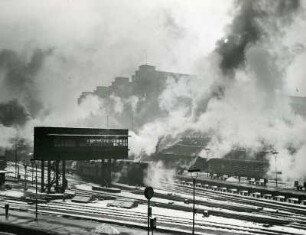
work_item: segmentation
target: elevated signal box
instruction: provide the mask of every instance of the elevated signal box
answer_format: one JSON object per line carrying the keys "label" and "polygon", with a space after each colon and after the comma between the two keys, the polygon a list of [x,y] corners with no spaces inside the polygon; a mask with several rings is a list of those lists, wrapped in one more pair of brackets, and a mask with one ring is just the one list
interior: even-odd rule
{"label": "elevated signal box", "polygon": [[128,158],[128,129],[103,129],[81,128],[51,127],[34,127],[34,160],[84,160],[107,159],[124,159]]}

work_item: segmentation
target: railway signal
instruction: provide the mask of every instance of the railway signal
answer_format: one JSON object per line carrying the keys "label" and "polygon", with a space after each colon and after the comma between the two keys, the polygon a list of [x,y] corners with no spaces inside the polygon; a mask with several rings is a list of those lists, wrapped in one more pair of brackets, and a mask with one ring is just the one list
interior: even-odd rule
{"label": "railway signal", "polygon": [[[150,234],[150,230],[151,230],[153,235],[153,227],[152,227],[154,222],[151,223],[152,209],[152,207],[150,207],[150,200],[153,196],[154,195],[154,191],[152,187],[146,187],[144,191],[144,195],[148,201],[148,223],[147,227],[148,235]],[[156,229],[156,218],[154,218],[155,220],[155,226],[154,226]]]}
{"label": "railway signal", "polygon": [[156,229],[156,216],[155,218],[151,218],[150,221],[150,227],[152,231],[152,235],[153,234],[153,230]]}
{"label": "railway signal", "polygon": [[154,193],[154,191],[152,187],[146,187],[144,193],[145,197],[149,200],[153,197]]}

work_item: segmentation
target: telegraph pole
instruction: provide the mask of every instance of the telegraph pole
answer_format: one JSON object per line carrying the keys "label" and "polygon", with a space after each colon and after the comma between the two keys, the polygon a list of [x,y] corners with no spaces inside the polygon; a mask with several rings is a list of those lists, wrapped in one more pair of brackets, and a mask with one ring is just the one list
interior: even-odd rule
{"label": "telegraph pole", "polygon": [[278,186],[278,181],[277,177],[278,179],[277,173],[278,175],[277,170],[277,155],[276,154],[274,155],[275,159],[275,178],[276,182],[275,180],[276,185],[276,189]]}
{"label": "telegraph pole", "polygon": [[278,152],[277,151],[273,151],[272,154],[274,155],[275,161],[275,179],[276,189],[278,186],[278,180],[277,177],[278,179],[277,165],[277,156]]}
{"label": "telegraph pole", "polygon": [[16,136],[15,143],[15,174],[16,180],[18,178],[17,165],[17,138]]}
{"label": "telegraph pole", "polygon": [[132,107],[131,121],[131,128],[132,132],[134,128],[134,120],[133,113],[133,109]]}
{"label": "telegraph pole", "polygon": [[37,222],[38,218],[38,207],[37,194],[38,190],[37,181],[37,164],[35,161],[36,177],[35,175],[36,187],[36,195],[35,200],[36,204],[35,211],[35,219]]}
{"label": "telegraph pole", "polygon": [[24,164],[24,172],[25,170],[24,175],[24,187],[26,191],[27,187],[27,163],[24,159],[23,166]]}
{"label": "telegraph pole", "polygon": [[35,191],[36,191],[35,196],[35,221],[38,221],[38,204],[37,195],[38,191],[37,178],[37,168],[38,162],[35,162],[37,161],[33,159],[29,160],[31,161],[32,166],[35,165],[35,172],[36,170],[35,177],[35,184],[36,182]]}
{"label": "telegraph pole", "polygon": [[195,180],[197,179],[193,178],[193,225],[192,234],[194,234],[195,228],[195,213],[196,215],[195,210]]}
{"label": "telegraph pole", "polygon": [[195,231],[195,216],[196,212],[195,207],[195,186],[196,178],[198,177],[198,173],[201,171],[199,169],[193,168],[194,169],[189,169],[188,171],[191,175],[192,180],[193,178],[193,217],[192,234],[194,235]]}

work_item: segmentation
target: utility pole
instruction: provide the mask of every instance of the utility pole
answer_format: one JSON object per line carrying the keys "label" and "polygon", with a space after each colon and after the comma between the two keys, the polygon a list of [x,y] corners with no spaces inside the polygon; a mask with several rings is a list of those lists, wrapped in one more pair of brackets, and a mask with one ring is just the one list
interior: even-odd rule
{"label": "utility pole", "polygon": [[195,180],[197,179],[193,178],[193,225],[192,234],[194,234],[195,230]]}
{"label": "utility pole", "polygon": [[23,166],[24,164],[24,172],[25,170],[24,175],[24,187],[26,191],[27,187],[27,163],[24,159]]}
{"label": "utility pole", "polygon": [[37,168],[38,162],[36,160],[32,159],[30,160],[33,167],[34,164],[35,166],[35,171],[36,169],[35,177],[35,181],[36,185],[35,190],[36,191],[35,196],[35,221],[38,221],[38,204],[37,195],[38,191],[37,178]]}
{"label": "utility pole", "polygon": [[32,178],[31,176],[32,180],[32,186],[34,182],[34,170],[33,161],[31,161],[31,168]]}
{"label": "utility pole", "polygon": [[134,128],[134,119],[133,114],[133,110],[132,108],[131,119],[131,128],[132,132]]}
{"label": "utility pole", "polygon": [[17,179],[18,178],[17,165],[17,138],[16,136],[15,143],[15,178]]}
{"label": "utility pole", "polygon": [[36,195],[35,200],[36,204],[35,211],[35,219],[37,222],[38,218],[38,207],[37,194],[38,190],[37,181],[37,164],[35,161],[36,174],[35,178],[36,184]]}
{"label": "utility pole", "polygon": [[199,169],[193,168],[194,169],[189,169],[188,171],[191,175],[192,180],[193,178],[193,219],[192,234],[194,235],[195,233],[195,216],[196,212],[195,207],[195,186],[196,178],[198,177],[198,173],[201,171]]}
{"label": "utility pole", "polygon": [[275,180],[276,185],[276,189],[278,186],[278,181],[277,177],[278,179],[277,172],[277,155],[276,154],[274,155],[275,159],[275,178],[276,182]]}
{"label": "utility pole", "polygon": [[277,156],[278,152],[276,151],[272,151],[273,156],[274,154],[275,164],[275,179],[276,189],[278,186],[278,180],[277,177],[278,179],[277,165]]}
{"label": "utility pole", "polygon": [[[208,162],[208,159],[210,150],[210,148],[206,147],[205,146],[206,158]],[[206,177],[210,177],[208,176],[209,174],[207,171],[206,173]],[[206,161],[204,164],[204,170],[205,168]]]}

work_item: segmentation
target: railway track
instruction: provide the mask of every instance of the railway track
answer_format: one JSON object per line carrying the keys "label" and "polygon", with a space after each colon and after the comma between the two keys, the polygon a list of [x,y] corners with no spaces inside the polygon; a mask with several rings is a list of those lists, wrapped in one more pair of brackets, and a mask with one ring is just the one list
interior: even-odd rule
{"label": "railway track", "polygon": [[[278,213],[274,212],[253,210],[255,209],[251,207],[252,210],[250,216],[245,215],[245,216],[239,218],[250,221],[256,216],[270,217],[271,223],[282,224],[280,223],[286,224],[293,223],[297,224],[298,223],[300,227],[303,227],[305,223],[305,217],[289,212],[285,212],[279,211]],[[182,188],[175,188],[175,192],[186,195],[190,196],[191,187],[187,188],[183,186],[184,191],[182,191]],[[207,203],[202,203],[199,201],[197,201],[197,204],[204,205],[208,206],[208,210],[212,208],[216,209],[216,205],[211,197],[208,199],[211,200],[211,203],[207,205]],[[247,203],[247,198],[244,203],[237,201],[235,202],[236,208],[240,207],[244,207],[248,206]],[[154,206],[163,207],[170,207],[165,203],[156,203],[152,202]],[[191,211],[191,208],[187,209],[173,204],[172,209],[182,209],[186,211]],[[215,211],[214,215],[224,216],[226,213],[216,212]],[[133,197],[117,196],[124,199],[136,199]],[[92,194],[92,190],[90,192],[82,190],[82,194]],[[133,193],[142,194],[142,190],[138,190]],[[142,203],[146,203],[146,200],[137,199]],[[210,196],[213,198],[215,191],[210,193]],[[169,188],[160,188],[164,190],[170,191]],[[228,195],[232,198],[236,199],[234,195]],[[208,196],[203,194],[199,196]],[[173,192],[173,187],[170,188]],[[223,205],[222,208],[227,207]],[[226,209],[233,209],[232,207]],[[77,191],[80,193],[80,190]],[[261,221],[263,220],[258,220]]]}
{"label": "railway track", "polygon": [[[276,205],[271,202],[265,203],[259,202],[258,204],[254,199],[253,203],[249,203],[249,199],[252,201],[253,198],[248,198],[247,196],[241,200],[234,195],[224,195],[223,200],[223,202],[226,201],[237,203],[236,205],[239,205],[243,207],[251,204],[255,206],[262,206],[264,210],[256,211],[251,212],[254,214],[265,216],[270,216],[276,219],[288,221],[290,227],[298,227],[302,229],[306,229],[306,218],[303,212],[306,212],[302,209],[296,210],[295,206],[294,208],[290,207],[292,205]],[[201,198],[202,196],[202,200],[219,200],[214,195],[223,192],[210,191],[206,189],[197,188],[197,196]],[[171,189],[175,192],[181,194],[190,196],[192,188],[187,186],[179,187],[171,185],[171,187],[165,187],[159,188],[168,191]],[[197,200],[196,202],[197,206],[202,204],[200,200]],[[270,209],[276,209],[273,211],[267,211]],[[217,197],[223,196],[222,195]]]}
{"label": "railway track", "polygon": [[[261,223],[263,224],[268,223],[271,225],[286,225],[292,222],[299,222],[304,220],[290,219],[288,221],[288,216],[282,216],[280,215],[276,216],[272,213],[267,213],[269,212],[263,213],[254,211],[247,213],[238,213],[232,210],[225,210],[219,209],[215,207],[206,207],[206,210],[209,210],[210,214],[213,215],[226,218],[234,218],[249,221]],[[192,208],[190,204],[189,206],[183,205],[170,205],[166,203],[163,203],[151,201],[151,205],[156,207],[167,208],[171,209],[184,211],[188,212],[192,212]],[[95,192],[84,190],[78,190],[76,194],[90,195],[97,192]],[[129,197],[118,195],[117,198],[128,199],[136,199],[133,197]],[[136,198],[140,203],[146,204],[148,202],[145,200]],[[205,209],[198,209],[198,213],[203,213]],[[99,194],[105,195],[105,193],[101,193]],[[197,205],[202,203],[197,203]],[[302,228],[302,224],[301,225]]]}
{"label": "railway track", "polygon": [[[252,221],[255,217],[262,216],[273,217],[275,222],[280,221],[286,221],[286,227],[298,229],[306,230],[306,219],[305,221],[306,210],[296,205],[284,205],[284,203],[270,202],[267,200],[254,198],[245,196],[201,188],[197,188],[197,198],[199,198],[198,204],[206,207],[213,212],[212,214],[217,216],[226,217],[226,213],[229,219],[233,214],[227,212],[221,212],[215,209],[211,210],[212,207],[217,207],[233,211],[236,205],[236,208],[243,207],[248,208],[261,207],[275,210],[274,212],[262,210],[260,211],[249,211],[247,215],[237,219]],[[56,202],[51,202],[47,204],[39,204],[39,213],[76,217],[86,219],[98,219],[102,217],[107,220],[122,221],[122,223],[130,223],[139,226],[146,227],[147,220],[146,213],[141,212],[125,211],[115,208],[88,208],[90,204],[86,205],[82,205],[70,203]],[[273,229],[259,228],[251,228],[247,226],[213,222],[202,220],[197,221],[197,229],[204,231],[209,230],[223,229],[236,232],[256,234],[291,234],[287,232],[275,231]],[[166,227],[173,226],[183,230],[190,230],[191,219],[185,218],[172,218],[163,214],[158,214],[158,225]],[[182,199],[186,198],[190,198],[193,187],[176,183],[170,186],[167,182],[163,182],[162,186],[160,190],[177,193],[182,195]],[[135,199],[135,197],[130,197],[103,192],[76,189],[76,193],[87,196],[94,194],[102,196],[105,195],[125,199]],[[184,205],[168,205],[167,203],[155,202],[152,201],[152,206],[177,210],[181,210],[187,212],[192,212],[192,207]],[[28,211],[33,212],[34,206],[26,204],[21,200],[19,201],[11,202],[14,208]],[[71,186],[89,182],[80,181],[69,176],[69,181]],[[147,200],[136,198],[141,203],[146,205]],[[134,192],[130,190],[124,190],[127,192]],[[139,190],[133,193],[138,194]],[[226,200],[230,203],[225,203]]]}
{"label": "railway track", "polygon": [[[286,221],[286,223],[290,223],[287,225],[290,227],[301,229],[305,229],[305,218],[299,217],[301,218],[297,218],[295,215],[293,220],[291,215],[290,214],[291,220],[291,224],[288,220],[288,215],[278,214],[267,212],[261,212],[255,214],[259,215],[268,216],[272,216],[277,220],[282,221]],[[78,189],[76,194],[80,194],[89,196],[93,194],[97,194],[109,196],[113,196],[114,198],[114,195],[110,193],[100,192],[96,192],[85,190]],[[152,205],[157,207],[166,208],[170,206],[165,203],[152,202]],[[179,210],[182,209],[185,211],[190,212],[193,210],[190,208],[183,208],[179,206],[179,208],[176,204],[176,206],[172,206],[172,210],[173,209]],[[136,199],[133,197],[129,197],[120,195],[116,195],[115,197],[123,199]],[[147,201],[143,199],[144,200],[137,198],[138,201],[143,204],[147,203]],[[218,216],[224,216],[224,213],[212,213]],[[185,193],[190,195],[190,192],[187,193],[185,190],[184,192],[180,191],[179,193]],[[250,216],[252,217],[247,220],[252,221],[254,217],[255,216]],[[183,188],[186,190],[185,186]],[[191,190],[189,189],[187,188],[187,190]],[[44,207],[44,205],[41,206]],[[245,218],[240,218],[243,219]]]}
{"label": "railway track", "polygon": [[[196,188],[198,198],[199,197],[213,199],[217,201],[223,201],[221,202],[227,201],[234,202],[241,205],[250,205],[259,207],[266,208],[274,209],[279,211],[282,210],[287,212],[291,214],[297,214],[305,216],[306,214],[306,206],[279,202],[275,201],[271,202],[269,199],[254,198],[250,196],[244,196],[237,194],[234,195],[230,193],[217,191],[201,188]],[[192,186],[183,185],[177,184],[169,186],[170,185],[163,181],[163,187],[159,189],[168,191],[172,189],[172,192],[179,193],[187,195],[191,195]]]}
{"label": "railway track", "polygon": [[[137,212],[126,209],[118,208],[97,208],[94,203],[89,205],[82,205],[74,203],[54,202],[46,204],[40,204],[38,208],[39,213],[46,214],[66,216],[78,218],[88,219],[105,220],[109,222],[113,220],[116,221],[122,221],[122,224],[132,224],[146,228],[147,216],[146,212]],[[247,233],[250,234],[269,234],[273,235],[278,234],[291,234],[287,232],[277,231],[270,229],[256,227],[258,228],[251,228],[247,226],[239,225],[234,225],[226,223],[222,223],[200,220],[197,218],[196,228],[198,232],[203,232],[210,230],[222,230],[226,233],[232,231],[243,234]],[[189,231],[191,227],[192,219],[185,218],[177,217],[173,218],[173,217],[158,213],[154,213],[158,220],[159,227],[165,228],[170,226],[177,229]],[[34,213],[34,206],[25,203],[21,201],[10,201],[12,208],[26,211]],[[146,211],[145,206],[143,211]]]}

